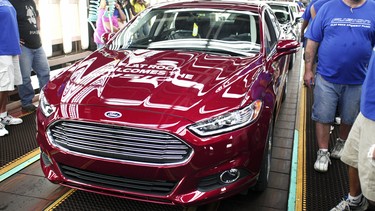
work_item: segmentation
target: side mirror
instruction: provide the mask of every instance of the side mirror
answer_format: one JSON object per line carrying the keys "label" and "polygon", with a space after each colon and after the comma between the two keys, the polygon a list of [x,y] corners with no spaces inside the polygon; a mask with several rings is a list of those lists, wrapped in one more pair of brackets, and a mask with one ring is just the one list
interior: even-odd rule
{"label": "side mirror", "polygon": [[299,50],[300,44],[298,41],[294,40],[279,40],[277,44],[276,49],[277,53],[275,54],[276,56],[274,59],[276,60],[285,55],[296,53]]}
{"label": "side mirror", "polygon": [[300,44],[298,41],[294,40],[280,40],[279,42],[278,40],[277,46],[276,48],[278,53],[289,54],[291,54],[297,52],[299,50]]}
{"label": "side mirror", "polygon": [[110,40],[112,39],[115,34],[116,33],[111,33],[107,32],[107,33],[102,34],[101,38],[102,42],[106,45],[108,45]]}

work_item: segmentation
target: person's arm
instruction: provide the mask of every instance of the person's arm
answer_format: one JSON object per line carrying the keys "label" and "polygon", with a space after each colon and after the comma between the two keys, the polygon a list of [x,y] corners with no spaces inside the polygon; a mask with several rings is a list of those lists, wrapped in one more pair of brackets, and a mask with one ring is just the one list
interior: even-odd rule
{"label": "person's arm", "polygon": [[307,27],[309,23],[307,19],[306,21],[304,18],[301,28],[301,33],[300,34],[302,43],[304,40],[304,34]]}
{"label": "person's arm", "polygon": [[40,16],[37,16],[36,18],[36,22],[38,30],[40,31],[41,27],[40,20]]}
{"label": "person's arm", "polygon": [[310,9],[311,18],[314,19],[316,15],[316,13],[314,5],[312,5]]}
{"label": "person's arm", "polygon": [[312,84],[313,86],[315,82],[313,67],[314,67],[315,59],[319,43],[309,39],[308,38],[307,43],[305,50],[305,66],[304,81],[305,85],[311,88]]}
{"label": "person's arm", "polygon": [[119,19],[123,22],[127,21],[126,18],[126,16],[121,6],[117,3],[115,5],[116,8],[119,12]]}
{"label": "person's arm", "polygon": [[130,5],[130,10],[133,17],[137,14],[136,13],[134,7],[135,2],[136,4],[135,0],[128,0],[130,4],[129,7]]}
{"label": "person's arm", "polygon": [[371,146],[369,152],[368,153],[368,157],[373,159],[374,161],[375,159],[375,144]]}
{"label": "person's arm", "polygon": [[103,25],[105,28],[107,32],[112,32],[111,28],[112,30],[113,28],[113,32],[117,32],[119,29],[118,27],[114,26],[113,27],[113,23],[111,27],[111,24],[109,20],[104,20],[103,18]]}
{"label": "person's arm", "polygon": [[31,5],[35,11],[36,13],[36,22],[37,28],[40,32],[41,26],[40,18],[39,14],[39,10],[38,12],[35,1],[33,1],[32,0]]}
{"label": "person's arm", "polygon": [[130,7],[132,15],[135,16],[136,16],[137,13],[136,13],[133,5],[130,6]]}

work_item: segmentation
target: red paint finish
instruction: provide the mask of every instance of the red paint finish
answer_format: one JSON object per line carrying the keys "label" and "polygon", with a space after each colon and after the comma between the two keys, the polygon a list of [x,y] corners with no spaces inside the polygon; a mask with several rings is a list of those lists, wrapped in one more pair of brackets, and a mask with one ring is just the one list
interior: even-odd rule
{"label": "red paint finish", "polygon": [[[298,50],[299,44],[291,40],[279,41],[280,31],[270,8],[258,2],[230,3],[210,1],[195,1],[187,3],[176,3],[155,7],[140,15],[122,30],[109,40],[107,45],[81,61],[76,63],[54,78],[44,87],[37,115],[37,140],[42,151],[41,165],[45,176],[52,182],[86,191],[143,201],[189,206],[212,202],[238,193],[255,185],[262,165],[264,154],[270,153],[265,147],[271,135],[270,128],[280,106],[288,70],[289,55]],[[236,28],[220,32],[220,28],[234,23],[240,13],[250,20],[250,33],[232,33]],[[192,30],[178,31],[175,19],[186,10],[190,14]],[[231,169],[238,169],[240,174],[238,179],[230,183],[220,182],[220,174]],[[141,35],[139,29],[145,19],[153,19],[148,24],[149,35]],[[270,31],[274,33],[274,40],[266,36]],[[227,37],[220,37],[220,33],[227,33]]]}

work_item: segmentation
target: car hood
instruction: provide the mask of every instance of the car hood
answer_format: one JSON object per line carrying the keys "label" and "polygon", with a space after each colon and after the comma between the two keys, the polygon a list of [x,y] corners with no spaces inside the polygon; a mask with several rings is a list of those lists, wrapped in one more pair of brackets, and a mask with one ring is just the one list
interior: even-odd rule
{"label": "car hood", "polygon": [[52,80],[45,90],[46,95],[51,104],[75,104],[81,106],[95,106],[119,109],[129,109],[147,112],[156,112],[184,117],[193,121],[235,109],[242,105],[252,83],[256,70],[260,63],[260,56],[248,58],[219,54],[210,54],[194,51],[176,51],[134,50],[112,51],[106,48],[102,48],[68,69]]}

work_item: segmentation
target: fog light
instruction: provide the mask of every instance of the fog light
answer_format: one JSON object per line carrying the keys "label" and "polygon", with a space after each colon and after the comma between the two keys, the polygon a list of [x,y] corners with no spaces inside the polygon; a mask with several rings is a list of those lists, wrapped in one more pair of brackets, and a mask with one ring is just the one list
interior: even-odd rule
{"label": "fog light", "polygon": [[229,169],[231,170],[227,170],[223,172],[220,176],[220,181],[227,184],[230,183],[232,183],[236,181],[240,176],[240,171],[237,169]]}
{"label": "fog light", "polygon": [[48,167],[52,165],[52,161],[50,157],[44,152],[42,150],[41,157],[45,166]]}

